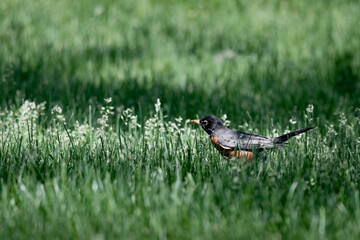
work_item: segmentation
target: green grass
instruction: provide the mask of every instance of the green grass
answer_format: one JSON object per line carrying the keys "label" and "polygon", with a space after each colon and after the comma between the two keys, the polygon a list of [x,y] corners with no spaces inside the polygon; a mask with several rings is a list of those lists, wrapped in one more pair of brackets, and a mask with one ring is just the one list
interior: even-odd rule
{"label": "green grass", "polygon": [[[0,7],[0,239],[263,239],[360,239],[360,127],[360,3],[356,1],[230,1],[122,1],[38,1],[2,0]],[[187,121],[208,114],[227,115],[231,128],[272,137],[297,128],[313,125],[318,128],[290,141],[289,148],[271,151],[265,163],[225,159],[213,148],[205,132]]]}

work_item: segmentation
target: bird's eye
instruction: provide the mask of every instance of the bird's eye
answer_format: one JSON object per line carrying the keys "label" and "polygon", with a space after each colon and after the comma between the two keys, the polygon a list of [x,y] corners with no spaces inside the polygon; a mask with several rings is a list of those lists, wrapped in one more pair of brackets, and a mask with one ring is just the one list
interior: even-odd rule
{"label": "bird's eye", "polygon": [[206,125],[208,124],[208,121],[207,120],[203,120],[203,124]]}

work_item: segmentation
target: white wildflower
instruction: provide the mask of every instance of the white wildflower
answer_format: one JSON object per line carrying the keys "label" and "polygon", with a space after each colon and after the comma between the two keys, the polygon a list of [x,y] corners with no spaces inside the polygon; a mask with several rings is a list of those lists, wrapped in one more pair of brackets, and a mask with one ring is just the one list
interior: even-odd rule
{"label": "white wildflower", "polygon": [[129,128],[133,128],[140,127],[140,124],[138,124],[137,119],[137,117],[134,113],[133,109],[129,108],[127,109],[122,111],[121,116],[120,114],[120,119],[123,121],[124,125],[129,126]]}
{"label": "white wildflower", "polygon": [[181,123],[182,119],[183,120],[181,116],[177,118],[175,118],[175,120],[177,123]]}
{"label": "white wildflower", "polygon": [[300,134],[298,135],[296,135],[295,138],[298,139],[302,138],[302,137],[306,135]]}
{"label": "white wildflower", "polygon": [[97,123],[102,127],[106,127],[110,126],[108,124],[108,115],[102,115],[102,117],[98,119],[97,118]]}
{"label": "white wildflower", "polygon": [[310,103],[306,109],[305,118],[307,119],[308,123],[311,123],[313,120],[313,116],[314,106],[311,104]]}
{"label": "white wildflower", "polygon": [[155,105],[155,111],[158,113],[160,111],[161,107],[161,103],[159,98],[158,97],[157,102]]}
{"label": "white wildflower", "polygon": [[284,132],[284,134],[285,134],[292,132],[288,129],[287,128]]}
{"label": "white wildflower", "polygon": [[274,137],[279,135],[278,132],[276,128],[274,128],[271,132],[271,136],[275,136]]}
{"label": "white wildflower", "polygon": [[18,113],[13,115],[15,115],[18,121],[18,122],[13,125],[15,127],[22,132],[25,137],[26,135],[26,139],[30,134],[33,138],[36,134],[37,124],[37,120],[39,116],[39,113],[36,107],[36,106],[35,102],[31,102],[27,100],[26,100],[20,108]]}
{"label": "white wildflower", "polygon": [[62,108],[60,106],[56,105],[52,108],[51,112],[53,116],[54,115],[56,120],[61,123],[65,123],[65,118],[63,114],[62,113]]}
{"label": "white wildflower", "polygon": [[224,125],[228,127],[229,125],[230,127],[231,121],[229,120],[227,120],[227,115],[225,114],[221,117],[221,121],[222,120]]}
{"label": "white wildflower", "polygon": [[[113,115],[114,113],[114,107],[109,105],[104,106],[106,107],[102,106],[100,109],[101,117],[97,119],[97,123],[101,126],[100,127],[98,130],[98,134],[103,135],[104,131],[105,128],[109,128],[109,130],[112,130],[112,127],[108,125],[109,119],[109,115]],[[107,103],[108,105],[111,101],[111,98],[105,98],[105,100]]]}
{"label": "white wildflower", "polygon": [[309,104],[306,110],[308,113],[313,113],[314,107],[312,104]]}
{"label": "white wildflower", "polygon": [[340,126],[344,126],[345,125],[347,121],[346,117],[344,113],[340,113],[340,119],[339,120]]}
{"label": "white wildflower", "polygon": [[111,102],[112,102],[112,98],[110,96],[109,98],[105,98],[104,100],[107,104]]}
{"label": "white wildflower", "polygon": [[36,105],[35,102],[33,102],[25,101],[29,103],[29,108],[32,110],[36,109]]}
{"label": "white wildflower", "polygon": [[56,105],[52,108],[51,113],[54,114],[62,114],[62,108],[60,106]]}
{"label": "white wildflower", "polygon": [[335,131],[334,126],[335,125],[331,124],[328,126],[328,130],[327,135],[332,136],[336,136],[338,133]]}
{"label": "white wildflower", "polygon": [[44,113],[46,102],[43,102],[39,104],[36,106],[36,108],[38,112],[38,113],[43,115]]}
{"label": "white wildflower", "polygon": [[297,122],[296,117],[292,117],[289,121],[292,125],[295,125]]}
{"label": "white wildflower", "polygon": [[140,124],[137,124],[137,116],[131,116],[130,118],[131,122],[130,120],[131,124],[130,126],[131,128],[140,127]]}

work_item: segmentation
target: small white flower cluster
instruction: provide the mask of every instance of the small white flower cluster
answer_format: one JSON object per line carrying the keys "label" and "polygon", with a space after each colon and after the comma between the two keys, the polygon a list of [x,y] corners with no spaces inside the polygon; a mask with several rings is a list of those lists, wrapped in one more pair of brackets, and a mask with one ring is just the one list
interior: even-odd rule
{"label": "small white flower cluster", "polygon": [[227,115],[225,113],[221,118],[221,119],[223,123],[226,127],[229,127],[231,123],[231,121],[227,119]]}
{"label": "small white flower cluster", "polygon": [[347,122],[347,119],[344,113],[343,112],[339,114],[339,125],[341,126],[345,126]]}
{"label": "small white flower cluster", "polygon": [[57,105],[56,105],[51,109],[51,113],[53,117],[52,122],[53,124],[51,128],[47,129],[47,133],[54,138],[58,140],[58,144],[66,146],[70,143],[70,140],[64,128],[66,124],[66,120],[64,114],[63,116],[63,111],[61,107]]}
{"label": "small white flower cluster", "polygon": [[81,143],[85,143],[87,139],[86,138],[89,134],[91,130],[89,125],[86,123],[80,124],[79,121],[76,120],[75,125],[74,123],[74,128],[71,132],[71,136],[73,140],[74,139],[73,143],[75,146],[79,146]]}
{"label": "small white flower cluster", "polygon": [[297,122],[296,117],[292,117],[289,121],[292,125],[295,125]]}
{"label": "small white flower cluster", "polygon": [[307,118],[308,123],[311,123],[313,120],[313,116],[314,106],[311,104],[310,103],[306,109],[305,118],[306,120]]}
{"label": "small white flower cluster", "polygon": [[38,120],[39,116],[43,115],[45,108],[45,102],[35,105],[37,103],[26,100],[20,108],[18,112],[12,111],[6,113],[6,117],[5,130],[8,133],[18,133],[22,135],[26,141],[30,138],[35,138],[38,126]]}
{"label": "small white flower cluster", "polygon": [[[185,140],[193,141],[194,139],[192,136],[196,130],[188,127],[187,124],[191,121],[186,119],[185,124],[182,117],[175,118],[175,122],[169,121],[163,121],[167,117],[162,115],[161,104],[160,100],[158,99],[155,105],[155,113],[153,117],[148,119],[145,123],[144,130],[145,128],[145,133],[144,137],[150,150],[155,148],[159,140],[165,141],[167,139],[176,139],[176,141],[180,140],[183,150],[188,150],[188,145],[184,144]],[[172,150],[173,145],[169,145],[169,149],[167,150]]]}
{"label": "small white flower cluster", "polygon": [[104,132],[105,129],[109,128],[110,132],[112,130],[112,126],[110,126],[108,122],[109,120],[109,116],[114,114],[114,107],[109,104],[113,101],[112,100],[111,98],[105,98],[106,106],[102,106],[100,111],[101,115],[101,117],[97,119],[97,122],[100,127],[99,126],[100,131],[98,132]]}
{"label": "small white flower cluster", "polygon": [[155,105],[155,109],[156,113],[160,112],[161,108],[161,103],[159,98],[158,97],[157,102]]}
{"label": "small white flower cluster", "polygon": [[130,129],[139,128],[141,127],[137,120],[137,117],[134,113],[133,109],[128,108],[128,109],[123,110],[120,115],[120,119],[121,119],[125,126],[129,126]]}
{"label": "small white flower cluster", "polygon": [[334,126],[334,124],[329,124],[327,127],[328,131],[327,132],[327,136],[333,137],[334,136],[338,135],[339,134],[335,131]]}
{"label": "small white flower cluster", "polygon": [[64,115],[62,113],[62,108],[60,106],[56,105],[52,108],[51,113],[55,118],[54,120],[60,122],[58,123],[66,124]]}
{"label": "small white flower cluster", "polygon": [[[177,117],[179,118],[175,118],[175,122],[167,121],[166,120],[165,125],[167,132],[168,139],[174,136],[174,134],[178,134],[179,136],[183,136],[185,133],[185,135],[190,134],[191,130],[191,129],[186,127],[186,125],[184,127],[182,117]],[[187,125],[187,121],[185,121],[185,125],[186,123]],[[195,131],[194,129],[193,131]]]}
{"label": "small white flower cluster", "polygon": [[306,110],[308,113],[313,113],[314,107],[312,104],[309,104]]}
{"label": "small white flower cluster", "polygon": [[159,99],[157,99],[157,103],[155,105],[155,113],[153,117],[148,119],[145,123],[144,130],[145,128],[145,136],[144,136],[147,141],[150,148],[155,147],[156,143],[155,140],[160,137],[158,136],[163,136],[165,133],[165,126],[162,117],[161,107],[161,103]]}
{"label": "small white flower cluster", "polygon": [[104,101],[108,104],[112,102],[112,98],[110,96],[109,98],[105,98]]}
{"label": "small white flower cluster", "polygon": [[279,134],[277,128],[273,128],[271,131],[270,137],[271,135],[271,137],[275,137],[279,136]]}

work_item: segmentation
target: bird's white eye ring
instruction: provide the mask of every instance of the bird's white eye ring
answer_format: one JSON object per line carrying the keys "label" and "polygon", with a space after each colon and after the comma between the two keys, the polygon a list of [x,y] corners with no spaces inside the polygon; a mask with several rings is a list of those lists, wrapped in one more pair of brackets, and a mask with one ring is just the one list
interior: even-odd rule
{"label": "bird's white eye ring", "polygon": [[208,121],[207,120],[203,120],[203,124],[206,125],[208,124]]}

